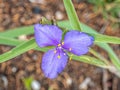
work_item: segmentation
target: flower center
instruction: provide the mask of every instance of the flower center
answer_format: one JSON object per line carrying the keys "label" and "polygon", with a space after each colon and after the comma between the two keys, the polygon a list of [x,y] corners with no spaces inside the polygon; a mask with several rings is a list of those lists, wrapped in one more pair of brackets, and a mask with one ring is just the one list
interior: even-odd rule
{"label": "flower center", "polygon": [[[56,50],[54,50],[54,53],[57,53],[58,51],[59,55],[57,57],[58,59],[62,58],[60,56],[60,49],[61,51],[63,44],[64,46],[64,42],[60,43],[59,43],[56,48]],[[64,55],[66,55],[65,52]]]}
{"label": "flower center", "polygon": [[56,45],[59,47],[61,47],[61,44]]}
{"label": "flower center", "polygon": [[64,42],[61,43],[56,46],[60,47],[65,44],[64,43]]}
{"label": "flower center", "polygon": [[61,43],[56,46],[60,49],[62,49],[62,47],[64,44],[64,42]]}
{"label": "flower center", "polygon": [[64,45],[64,42],[62,42],[62,45]]}

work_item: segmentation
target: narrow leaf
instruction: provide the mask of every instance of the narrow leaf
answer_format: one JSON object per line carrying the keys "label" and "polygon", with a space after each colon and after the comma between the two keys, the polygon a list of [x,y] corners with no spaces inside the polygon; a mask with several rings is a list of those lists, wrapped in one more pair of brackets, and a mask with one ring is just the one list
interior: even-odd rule
{"label": "narrow leaf", "polygon": [[79,20],[75,11],[75,9],[73,5],[71,0],[63,0],[66,11],[70,22],[70,26],[71,25],[73,29],[80,30],[81,29],[79,24]]}
{"label": "narrow leaf", "polygon": [[[1,37],[0,35],[0,44],[3,45],[17,46],[23,43],[28,42],[26,41],[21,41],[16,39],[5,37]],[[45,48],[36,47],[35,50],[39,50],[44,52],[48,50],[54,48],[50,46],[51,47],[43,47]]]}
{"label": "narrow leaf", "polygon": [[0,36],[0,44],[5,45],[15,46],[20,44],[24,42],[13,38],[11,38]]}
{"label": "narrow leaf", "polygon": [[77,61],[79,61],[90,64],[101,67],[106,68],[108,67],[107,64],[106,65],[103,61],[93,57],[85,55],[81,56],[75,56],[75,55],[71,58]]}
{"label": "narrow leaf", "polygon": [[10,29],[5,32],[0,32],[0,36],[9,37],[9,38],[12,37],[17,37],[24,34],[24,35],[33,34],[34,33],[33,26],[27,26],[18,28],[12,29]]}
{"label": "narrow leaf", "polygon": [[9,51],[1,55],[0,56],[0,63],[4,62],[13,58],[29,50],[36,48],[37,46],[34,39],[32,39],[28,41],[21,44]]}
{"label": "narrow leaf", "polygon": [[95,42],[107,43],[120,44],[120,38],[116,37],[110,36],[99,34],[89,34],[93,36],[94,36],[95,40]]}

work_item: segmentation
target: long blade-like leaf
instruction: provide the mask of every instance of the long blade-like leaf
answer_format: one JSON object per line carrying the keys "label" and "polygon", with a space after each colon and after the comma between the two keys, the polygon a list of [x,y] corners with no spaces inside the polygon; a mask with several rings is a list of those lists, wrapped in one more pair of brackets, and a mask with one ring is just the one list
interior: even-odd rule
{"label": "long blade-like leaf", "polygon": [[34,33],[33,26],[26,26],[22,27],[13,29],[10,29],[5,32],[0,32],[0,36],[9,37],[17,37],[24,34],[24,35],[33,34]]}
{"label": "long blade-like leaf", "polygon": [[81,29],[79,24],[79,20],[76,13],[73,5],[71,1],[69,0],[63,0],[64,4],[67,14],[68,18],[69,18],[70,24],[72,27],[72,29],[79,30]]}
{"label": "long blade-like leaf", "polygon": [[6,45],[15,46],[20,44],[24,42],[25,41],[16,40],[18,39],[11,38],[0,36],[0,44],[2,45]]}
{"label": "long blade-like leaf", "polygon": [[19,45],[13,49],[1,55],[0,56],[0,63],[4,62],[13,58],[29,50],[33,49],[37,47],[37,44],[36,44],[34,39],[32,39]]}
{"label": "long blade-like leaf", "polygon": [[106,68],[108,67],[107,64],[106,65],[103,61],[93,57],[85,55],[81,56],[74,56],[76,55],[72,56],[72,60],[73,59],[77,61],[79,61],[90,64],[101,67]]}
{"label": "long blade-like leaf", "polygon": [[95,42],[105,43],[109,43],[120,44],[120,38],[116,37],[110,36],[99,34],[89,34],[91,35],[95,38]]}

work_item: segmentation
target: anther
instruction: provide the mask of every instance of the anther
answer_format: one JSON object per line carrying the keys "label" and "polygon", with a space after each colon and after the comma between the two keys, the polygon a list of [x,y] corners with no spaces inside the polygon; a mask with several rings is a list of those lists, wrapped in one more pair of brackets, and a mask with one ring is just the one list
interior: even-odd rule
{"label": "anther", "polygon": [[59,54],[57,57],[59,60],[61,58]]}
{"label": "anther", "polygon": [[69,60],[72,60],[73,53],[72,55],[71,53]]}
{"label": "anther", "polygon": [[58,47],[62,46],[60,45],[62,44],[58,44]]}
{"label": "anther", "polygon": [[71,49],[73,48],[69,48],[69,51],[73,50]]}
{"label": "anther", "polygon": [[72,58],[72,57],[70,57],[69,59],[71,62]]}
{"label": "anther", "polygon": [[64,42],[62,42],[62,45],[64,45]]}

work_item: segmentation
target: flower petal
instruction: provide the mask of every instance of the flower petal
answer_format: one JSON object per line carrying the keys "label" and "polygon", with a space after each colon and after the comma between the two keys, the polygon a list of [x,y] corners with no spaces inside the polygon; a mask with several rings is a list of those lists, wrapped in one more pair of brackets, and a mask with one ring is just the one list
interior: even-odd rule
{"label": "flower petal", "polygon": [[65,53],[64,51],[60,50],[56,52],[55,53],[55,48],[54,50],[50,50],[44,54],[42,61],[42,69],[46,77],[51,78],[52,79],[57,77],[59,73],[61,73],[65,67],[67,63],[68,59],[68,57]]}
{"label": "flower petal", "polygon": [[53,25],[49,25],[35,24],[34,26],[35,36],[36,44],[37,42],[38,46],[42,47],[49,46],[57,46],[60,42],[62,38],[62,33],[61,28],[60,30],[57,26]]}
{"label": "flower petal", "polygon": [[67,32],[64,39],[64,43],[63,48],[73,53],[74,54],[79,56],[80,55],[86,54],[88,51],[89,50],[88,47],[93,44],[94,38],[93,37],[88,35],[85,33],[77,31],[73,30],[75,31],[72,30],[68,32]]}

